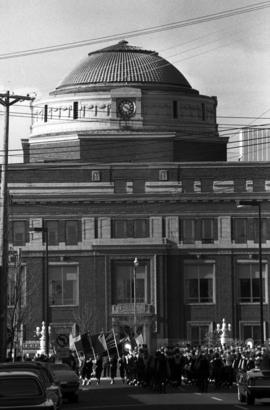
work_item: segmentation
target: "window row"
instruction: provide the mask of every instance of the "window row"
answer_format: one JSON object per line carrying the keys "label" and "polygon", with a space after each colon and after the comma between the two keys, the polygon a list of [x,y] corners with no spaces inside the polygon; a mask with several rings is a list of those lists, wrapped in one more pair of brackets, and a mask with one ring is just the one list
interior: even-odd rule
{"label": "window row", "polygon": [[[81,227],[81,222],[77,220],[51,220],[49,221],[45,221],[45,225],[44,227],[47,231],[48,245],[57,245],[61,242],[63,242],[67,245],[76,245],[82,240]],[[24,246],[29,240],[30,233],[35,231],[33,227],[33,229],[29,228],[29,221],[23,220],[25,221],[12,221],[9,232],[9,242],[16,246]]]}
{"label": "window row", "polygon": [[[191,341],[193,345],[199,345],[203,344],[208,343],[210,338],[213,331],[213,323],[207,322],[189,322],[187,325],[187,338]],[[242,340],[253,339],[255,344],[256,345],[260,343],[261,339],[261,332],[260,323],[256,322],[240,322],[238,332],[239,330],[239,339]],[[265,324],[264,322],[264,333],[266,333]]]}
{"label": "window row", "polygon": [[[258,244],[259,240],[259,218],[246,218],[240,217],[242,218],[231,218],[231,236],[232,240],[236,243],[247,243],[247,241],[253,241]],[[262,242],[266,242],[270,237],[270,218],[261,218],[261,238]]]}
{"label": "window row", "polygon": [[[185,303],[216,303],[216,282],[215,263],[191,263],[193,262],[184,264],[184,295]],[[259,263],[254,261],[255,262],[239,262],[237,265],[237,299],[238,303],[260,303],[260,284]],[[262,263],[262,294],[264,303],[268,303],[268,284],[267,265]]]}
{"label": "window row", "polygon": [[[179,226],[178,239],[185,244],[193,244],[198,241],[204,244],[211,244],[218,240],[218,218],[187,218],[185,219],[179,219]],[[81,221],[77,220],[50,220],[45,222],[45,226],[48,232],[48,245],[58,245],[61,241],[67,245],[75,245],[82,240]],[[150,237],[150,225],[149,218],[112,218],[109,226],[102,227],[111,231],[111,238],[146,238]],[[231,240],[235,243],[247,243],[247,241],[259,242],[259,222],[258,218],[247,218],[239,217],[231,219]],[[29,240],[30,230],[28,221],[13,221],[11,225],[9,241],[15,246],[24,246]],[[261,235],[262,242],[266,242],[270,237],[270,218],[261,218],[261,224],[262,228]],[[170,236],[165,223],[166,219],[162,218],[162,225],[160,230],[162,237]],[[98,228],[98,220],[96,217],[95,222],[95,238],[99,237]]]}
{"label": "window row", "polygon": [[[112,295],[112,304],[127,303],[133,303],[136,290],[136,301],[140,303],[150,304],[150,286],[149,265],[147,261],[140,261],[140,265],[135,268],[130,261],[117,261],[112,264],[111,273]],[[214,262],[186,262],[184,265],[184,299],[185,303],[194,304],[211,304],[216,303],[216,275]],[[79,283],[79,269],[77,264],[49,264],[49,300],[51,305],[78,305]],[[244,261],[237,264],[237,299],[238,303],[260,303],[260,279],[258,262],[246,262]],[[26,279],[25,266],[19,274],[17,267],[10,266],[9,271],[9,276],[8,299],[9,305],[14,305],[17,297],[23,289],[23,297],[21,296],[21,303],[25,303],[25,293],[26,289],[25,284]],[[262,264],[262,278],[263,302],[268,304],[268,283],[267,264]]]}

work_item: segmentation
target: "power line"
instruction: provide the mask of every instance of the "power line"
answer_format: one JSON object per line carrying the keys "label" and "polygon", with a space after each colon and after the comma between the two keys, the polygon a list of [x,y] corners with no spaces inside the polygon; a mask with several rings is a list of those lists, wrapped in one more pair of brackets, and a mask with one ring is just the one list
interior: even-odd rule
{"label": "power line", "polygon": [[240,15],[264,9],[270,7],[270,1],[265,1],[263,2],[255,3],[245,6],[210,14],[195,18],[183,20],[161,25],[150,27],[143,29],[120,33],[114,35],[97,37],[97,38],[73,42],[65,43],[58,45],[37,48],[14,52],[4,53],[0,54],[0,60],[22,57],[30,55],[39,54],[58,51],[85,46],[88,45],[97,44],[108,41],[117,40],[125,38],[136,37],[160,32],[189,26],[217,20],[231,17],[236,15]]}

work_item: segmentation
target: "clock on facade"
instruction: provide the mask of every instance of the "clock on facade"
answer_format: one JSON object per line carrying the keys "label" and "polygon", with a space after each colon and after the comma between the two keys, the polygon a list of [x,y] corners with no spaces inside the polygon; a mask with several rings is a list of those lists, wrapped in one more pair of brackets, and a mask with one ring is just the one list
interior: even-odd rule
{"label": "clock on facade", "polygon": [[128,119],[134,115],[135,113],[135,102],[131,100],[127,99],[122,99],[124,100],[120,100],[118,104],[118,112],[122,118],[127,119]]}

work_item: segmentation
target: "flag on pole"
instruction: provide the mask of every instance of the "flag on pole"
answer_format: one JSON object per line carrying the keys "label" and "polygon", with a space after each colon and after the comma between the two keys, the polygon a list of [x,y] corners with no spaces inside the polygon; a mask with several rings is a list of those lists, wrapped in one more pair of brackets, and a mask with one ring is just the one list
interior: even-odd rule
{"label": "flag on pole", "polygon": [[82,349],[86,357],[87,356],[91,356],[93,354],[90,340],[89,335],[90,334],[86,333],[82,335],[81,336],[81,341]]}
{"label": "flag on pole", "polygon": [[115,343],[117,354],[118,359],[120,359],[120,356],[118,346],[119,342],[119,338],[115,333],[114,329],[112,329],[112,331]]}
{"label": "flag on pole", "polygon": [[137,346],[142,345],[143,345],[144,341],[143,336],[144,335],[140,334],[136,336],[135,339]]}
{"label": "flag on pole", "polygon": [[104,333],[103,331],[99,336],[99,340],[105,350],[109,351],[113,349],[116,349],[117,351],[117,345],[116,336],[113,331],[112,331]]}
{"label": "flag on pole", "polygon": [[71,348],[73,348],[74,347],[77,353],[77,354],[81,351],[83,351],[83,349],[81,341],[81,335],[78,335],[78,336],[74,338],[71,335],[70,342]]}
{"label": "flag on pole", "polygon": [[108,350],[104,346],[99,337],[100,337],[100,334],[95,334],[90,336],[90,340],[91,346],[95,355],[97,354],[101,354],[105,351]]}

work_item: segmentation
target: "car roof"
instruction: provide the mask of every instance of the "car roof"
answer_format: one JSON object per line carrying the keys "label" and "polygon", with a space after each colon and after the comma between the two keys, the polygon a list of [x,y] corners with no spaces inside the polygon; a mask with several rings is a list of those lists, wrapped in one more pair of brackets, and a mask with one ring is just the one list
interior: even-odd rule
{"label": "car roof", "polygon": [[[9,370],[18,369],[33,369],[33,372],[37,370],[41,372],[42,377],[44,377],[48,378],[51,384],[52,383],[54,382],[54,378],[52,373],[48,367],[44,366],[39,362],[36,362],[26,361],[24,362],[6,362],[0,363],[0,370],[9,369]],[[44,376],[44,372],[47,374]]]}
{"label": "car roof", "polygon": [[13,377],[15,376],[22,377],[26,376],[35,378],[35,379],[39,380],[39,378],[37,374],[33,372],[25,370],[26,371],[16,371],[18,370],[10,371],[5,371],[0,369],[0,376],[3,377]]}

